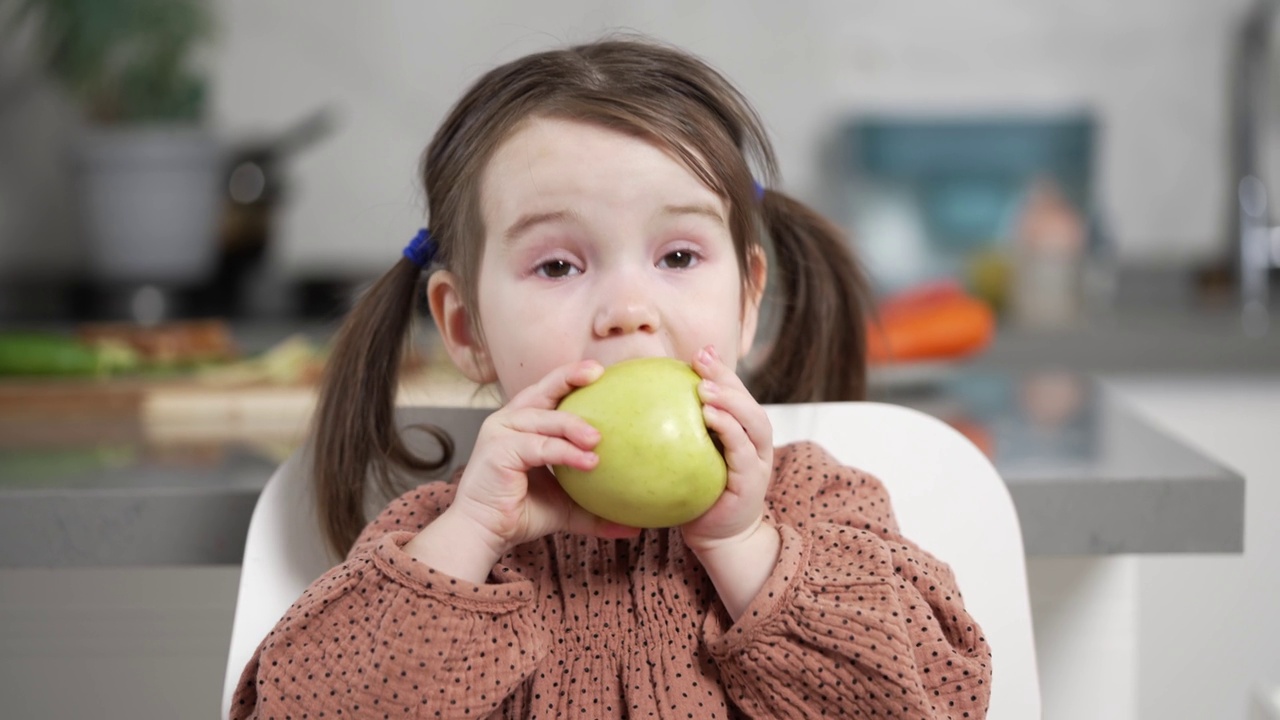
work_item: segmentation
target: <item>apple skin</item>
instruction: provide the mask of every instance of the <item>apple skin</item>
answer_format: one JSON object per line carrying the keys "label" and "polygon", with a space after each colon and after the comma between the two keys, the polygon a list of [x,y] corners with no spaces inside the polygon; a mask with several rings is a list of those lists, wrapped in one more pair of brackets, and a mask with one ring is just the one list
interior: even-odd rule
{"label": "apple skin", "polygon": [[726,487],[727,471],[724,459],[706,426],[696,388],[701,379],[687,363],[671,358],[637,358],[610,365],[596,382],[569,393],[557,408],[583,418],[600,432],[601,438],[594,451],[600,460],[591,472],[555,465],[553,472],[568,495],[584,509],[607,520],[638,528],[659,528],[677,526],[697,518],[714,504]]}

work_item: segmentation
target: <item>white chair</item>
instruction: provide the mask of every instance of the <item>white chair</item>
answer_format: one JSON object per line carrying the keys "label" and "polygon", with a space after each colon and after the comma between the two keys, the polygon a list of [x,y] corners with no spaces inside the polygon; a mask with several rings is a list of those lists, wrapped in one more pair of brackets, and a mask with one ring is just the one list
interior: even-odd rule
{"label": "white chair", "polygon": [[844,464],[874,474],[886,487],[903,535],[951,566],[969,612],[978,621],[993,651],[993,675],[988,720],[1020,720],[1041,718],[1040,694],[1022,535],[1014,504],[1004,483],[986,456],[968,439],[945,422],[917,410],[889,404],[864,402],[768,405],[776,445],[812,439]]}
{"label": "white chair", "polygon": [[[233,693],[241,674],[260,642],[312,582],[341,560],[331,554],[321,534],[309,472],[310,455],[305,447],[286,459],[268,481],[253,511],[246,538],[223,692],[221,717],[228,718]],[[412,426],[426,423],[437,425],[449,433],[455,444],[454,459],[448,473],[469,457],[481,424],[492,408],[400,408],[397,415],[397,425],[410,449],[419,449],[429,458],[435,446],[425,433],[411,431]]]}
{"label": "white chair", "polygon": [[[1029,720],[1042,715],[1023,546],[1019,523],[1008,490],[990,462],[968,439],[942,421],[918,411],[889,404],[862,402],[768,405],[776,445],[803,439],[816,441],[845,464],[865,470],[882,480],[889,492],[903,534],[951,565],[969,610],[981,625],[993,651],[993,678],[989,720]],[[224,686],[223,717],[228,716],[231,696],[242,671],[260,641],[311,582],[337,562],[326,551],[315,516],[305,454],[300,452],[283,463],[267,484],[254,511],[248,532]],[[406,407],[398,410],[397,423],[402,429],[426,422],[448,429],[457,444],[456,458],[468,458],[478,428],[491,409]],[[416,444],[412,433],[405,433],[411,448]]]}

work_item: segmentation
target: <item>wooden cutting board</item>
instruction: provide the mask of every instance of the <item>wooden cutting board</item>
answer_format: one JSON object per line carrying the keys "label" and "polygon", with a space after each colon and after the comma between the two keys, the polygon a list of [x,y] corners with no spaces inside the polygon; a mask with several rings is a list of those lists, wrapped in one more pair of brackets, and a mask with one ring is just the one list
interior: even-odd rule
{"label": "wooden cutting board", "polygon": [[179,378],[165,379],[117,378],[103,379],[81,378],[25,378],[0,380],[0,415],[37,418],[108,417],[136,415],[148,397],[197,387],[193,380]]}
{"label": "wooden cutting board", "polygon": [[[299,437],[306,430],[318,398],[318,385],[311,383],[289,385],[259,384],[228,386],[207,384],[192,376],[160,379],[123,378],[103,379],[41,379],[0,381],[0,430],[12,439],[25,423],[55,424],[78,436],[92,436],[96,431],[109,436],[123,432],[160,440],[252,436],[262,434],[278,437]],[[397,403],[445,406],[493,406],[497,400],[490,391],[480,391],[447,363],[434,363],[403,377]]]}

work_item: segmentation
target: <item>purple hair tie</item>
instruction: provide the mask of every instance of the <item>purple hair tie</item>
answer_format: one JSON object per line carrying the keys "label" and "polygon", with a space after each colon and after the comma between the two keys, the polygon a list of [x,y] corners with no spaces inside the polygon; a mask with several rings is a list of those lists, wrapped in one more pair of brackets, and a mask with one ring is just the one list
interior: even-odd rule
{"label": "purple hair tie", "polygon": [[755,193],[755,198],[758,202],[763,200],[765,193],[765,188],[757,181],[753,181],[753,185]]}
{"label": "purple hair tie", "polygon": [[422,228],[404,249],[403,255],[418,267],[424,269],[432,263],[438,247],[428,228]]}

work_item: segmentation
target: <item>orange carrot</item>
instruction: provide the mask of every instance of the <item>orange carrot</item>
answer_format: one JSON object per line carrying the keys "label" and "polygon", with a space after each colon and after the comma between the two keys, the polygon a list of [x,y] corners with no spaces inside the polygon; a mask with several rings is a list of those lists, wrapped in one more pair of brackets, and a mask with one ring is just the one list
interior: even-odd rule
{"label": "orange carrot", "polygon": [[924,309],[948,302],[957,298],[967,297],[966,293],[959,281],[947,278],[926,282],[888,296],[879,303],[879,310],[881,317],[891,317],[903,313]]}
{"label": "orange carrot", "polygon": [[989,345],[995,334],[995,320],[993,312],[984,302],[962,294],[952,295],[945,298],[935,297],[914,306],[900,304],[882,312],[879,318],[868,321],[868,360],[872,364],[958,358],[972,355]]}

